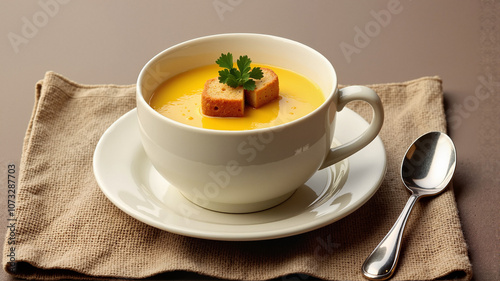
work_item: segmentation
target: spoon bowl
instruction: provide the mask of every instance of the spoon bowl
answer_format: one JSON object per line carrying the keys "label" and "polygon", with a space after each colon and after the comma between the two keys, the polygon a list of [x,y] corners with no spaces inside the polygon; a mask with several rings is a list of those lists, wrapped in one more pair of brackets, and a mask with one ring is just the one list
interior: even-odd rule
{"label": "spoon bowl", "polygon": [[401,242],[406,222],[415,203],[422,197],[436,195],[442,192],[448,185],[451,180],[455,170],[456,164],[456,150],[452,141],[446,134],[439,132],[429,132],[419,137],[407,150],[401,166],[401,179],[408,190],[412,193],[401,214],[393,226],[385,237],[363,263],[362,268],[363,275],[367,278],[373,280],[384,280],[390,278],[394,272],[399,258]]}
{"label": "spoon bowl", "polygon": [[456,166],[456,152],[453,142],[446,134],[439,132],[430,132],[417,139],[408,149],[403,160],[401,167],[401,179],[408,190],[413,193],[417,193],[423,196],[428,196],[435,195],[441,192],[446,188],[452,177]]}

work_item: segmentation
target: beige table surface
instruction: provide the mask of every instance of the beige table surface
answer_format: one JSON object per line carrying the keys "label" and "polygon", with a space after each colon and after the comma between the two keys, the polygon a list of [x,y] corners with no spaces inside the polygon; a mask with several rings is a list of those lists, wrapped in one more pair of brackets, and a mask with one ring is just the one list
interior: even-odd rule
{"label": "beige table surface", "polygon": [[[91,84],[109,83],[118,84],[134,84],[141,68],[152,56],[171,45],[200,36],[231,32],[265,33],[290,38],[304,43],[323,53],[335,66],[341,84],[364,84],[406,81],[423,76],[439,75],[443,81],[450,135],[457,146],[459,160],[454,182],[459,211],[474,271],[474,280],[500,280],[500,214],[499,210],[500,166],[500,97],[500,1],[453,1],[449,0],[435,1],[388,0],[372,1],[262,1],[240,0],[174,1],[117,1],[41,0],[37,1],[0,1],[0,83],[1,87],[0,100],[0,172],[5,179],[9,163],[19,164],[22,140],[32,111],[35,84],[50,69],[80,83]],[[197,276],[179,273],[156,277],[156,279],[170,278],[189,279]],[[0,200],[0,220],[6,224],[7,214],[6,200]],[[7,198],[6,182],[2,182],[0,197]],[[0,280],[13,280],[10,276],[1,271]]]}

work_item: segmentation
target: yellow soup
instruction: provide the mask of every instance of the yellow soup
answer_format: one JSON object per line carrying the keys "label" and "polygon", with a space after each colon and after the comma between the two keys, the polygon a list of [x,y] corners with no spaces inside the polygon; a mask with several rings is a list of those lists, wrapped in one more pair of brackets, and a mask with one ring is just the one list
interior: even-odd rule
{"label": "yellow soup", "polygon": [[220,130],[249,130],[274,126],[292,121],[306,115],[321,105],[325,99],[319,87],[307,78],[289,70],[266,65],[252,64],[252,67],[257,66],[270,68],[279,76],[280,98],[257,109],[247,106],[243,117],[212,117],[201,114],[201,95],[206,81],[218,76],[219,66],[214,64],[190,70],[175,76],[162,83],[154,92],[149,103],[151,107],[166,117],[185,124],[197,127]]}

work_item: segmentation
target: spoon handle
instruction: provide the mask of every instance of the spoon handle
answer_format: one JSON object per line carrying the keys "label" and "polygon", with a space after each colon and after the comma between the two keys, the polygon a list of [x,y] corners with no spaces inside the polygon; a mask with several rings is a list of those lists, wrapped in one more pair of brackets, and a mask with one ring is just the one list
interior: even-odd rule
{"label": "spoon handle", "polygon": [[363,263],[362,268],[363,275],[367,278],[373,280],[384,280],[390,278],[394,272],[399,257],[401,242],[405,225],[413,207],[419,198],[417,194],[412,194],[408,200],[405,206],[397,220],[385,237]]}

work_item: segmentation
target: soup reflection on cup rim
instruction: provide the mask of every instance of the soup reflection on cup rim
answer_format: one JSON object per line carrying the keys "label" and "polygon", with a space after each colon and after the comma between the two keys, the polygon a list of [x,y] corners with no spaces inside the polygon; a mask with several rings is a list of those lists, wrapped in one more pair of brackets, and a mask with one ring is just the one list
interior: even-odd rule
{"label": "soup reflection on cup rim", "polygon": [[[151,59],[140,72],[137,83],[137,108],[141,139],[145,152],[157,171],[182,193],[187,199],[200,206],[216,211],[236,213],[254,212],[272,207],[287,199],[319,169],[337,162],[358,150],[375,138],[381,126],[380,113],[381,104],[374,107],[376,112],[373,123],[378,123],[363,141],[345,151],[335,152],[333,157],[330,148],[333,137],[336,113],[350,100],[362,99],[375,104],[374,97],[360,98],[360,92],[372,91],[367,88],[352,88],[348,99],[338,95],[336,72],[332,65],[322,54],[303,44],[289,39],[263,34],[233,33],[207,36],[190,40],[168,48]],[[325,96],[323,104],[305,116],[287,123],[266,128],[236,131],[204,129],[180,123],[163,116],[152,108],[148,102],[154,90],[167,79],[185,71],[214,63],[221,53],[231,52],[235,58],[248,54],[253,62],[276,66],[296,72],[308,78],[318,85]]]}

